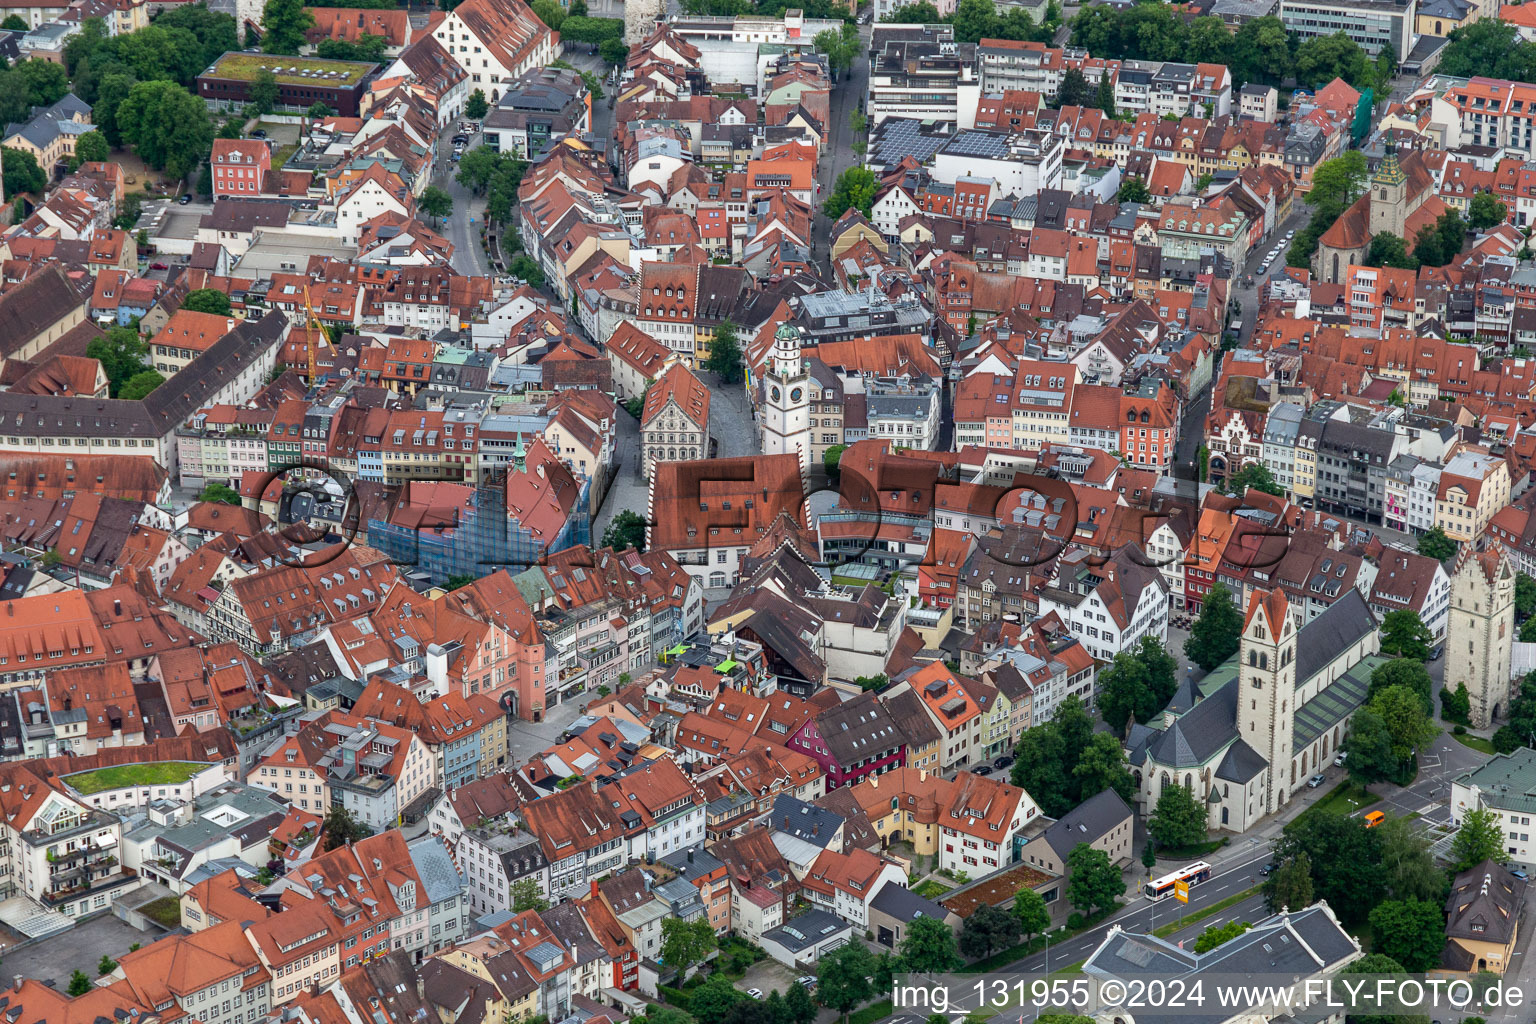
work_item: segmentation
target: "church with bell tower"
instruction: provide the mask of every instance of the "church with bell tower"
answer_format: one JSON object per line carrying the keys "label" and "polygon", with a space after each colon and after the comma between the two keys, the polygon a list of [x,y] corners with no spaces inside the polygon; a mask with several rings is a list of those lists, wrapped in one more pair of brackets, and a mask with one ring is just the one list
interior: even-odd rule
{"label": "church with bell tower", "polygon": [[1320,237],[1312,266],[1314,276],[1324,283],[1344,284],[1353,265],[1364,265],[1373,236],[1389,233],[1402,238],[1411,252],[1419,230],[1434,223],[1449,208],[1435,193],[1433,175],[1416,148],[1401,152],[1390,133],[1385,141],[1383,156],[1365,183],[1364,191]]}
{"label": "church with bell tower", "polygon": [[759,422],[763,453],[767,455],[796,454],[803,474],[809,469],[811,453],[810,404],[810,368],[801,351],[801,337],[799,329],[787,322],[778,327],[770,360],[762,380]]}

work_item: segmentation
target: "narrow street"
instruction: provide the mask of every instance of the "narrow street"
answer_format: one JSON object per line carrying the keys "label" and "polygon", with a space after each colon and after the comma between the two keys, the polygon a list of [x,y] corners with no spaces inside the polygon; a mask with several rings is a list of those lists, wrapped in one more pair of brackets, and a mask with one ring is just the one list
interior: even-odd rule
{"label": "narrow street", "polygon": [[[457,164],[453,162],[451,145],[442,149],[434,174],[434,184],[448,192],[453,197],[454,207],[445,227],[446,236],[454,247],[450,262],[454,270],[461,274],[475,276],[489,276],[492,272],[490,263],[482,248],[479,235],[484,216],[484,199],[475,196],[455,179]],[[470,147],[482,144],[482,137],[477,133],[470,137]]]}
{"label": "narrow street", "polygon": [[819,213],[821,205],[843,171],[860,163],[851,148],[854,140],[849,121],[851,113],[862,106],[867,94],[869,71],[868,48],[871,34],[869,26],[858,26],[860,45],[850,68],[834,86],[831,94],[828,131],[829,141],[823,150],[817,173],[820,192],[812,201],[817,210],[812,229],[813,258],[832,281],[828,252],[832,221]]}

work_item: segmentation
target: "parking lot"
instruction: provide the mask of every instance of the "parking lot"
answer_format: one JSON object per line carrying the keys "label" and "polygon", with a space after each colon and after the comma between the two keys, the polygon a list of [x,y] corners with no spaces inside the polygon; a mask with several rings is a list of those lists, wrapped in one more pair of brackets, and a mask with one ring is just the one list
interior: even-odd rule
{"label": "parking lot", "polygon": [[772,959],[765,959],[750,966],[745,972],[741,980],[736,983],[736,987],[743,991],[758,990],[765,994],[771,991],[777,991],[783,994],[796,982],[797,973]]}

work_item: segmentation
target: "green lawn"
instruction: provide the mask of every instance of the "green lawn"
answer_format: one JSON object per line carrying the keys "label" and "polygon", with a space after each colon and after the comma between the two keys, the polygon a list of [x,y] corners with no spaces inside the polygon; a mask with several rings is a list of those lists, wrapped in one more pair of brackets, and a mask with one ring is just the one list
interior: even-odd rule
{"label": "green lawn", "polygon": [[65,781],[83,795],[91,795],[108,790],[147,785],[167,785],[183,783],[209,767],[208,763],[188,762],[153,762],[102,768],[65,776]]}
{"label": "green lawn", "polygon": [[250,82],[261,69],[271,70],[278,82],[301,85],[319,83],[329,86],[350,86],[359,82],[374,64],[289,56],[228,52],[215,63],[212,76]]}
{"label": "green lawn", "polygon": [[922,883],[912,890],[915,894],[931,900],[936,900],[944,894],[951,891],[954,887],[930,878]]}
{"label": "green lawn", "polygon": [[1380,797],[1346,779],[1309,808],[1300,817],[1317,813],[1334,813],[1348,815],[1379,801]]}
{"label": "green lawn", "polygon": [[1224,837],[1217,839],[1181,848],[1169,847],[1156,850],[1158,859],[1176,860],[1183,862],[1201,859],[1229,844],[1229,838]]}
{"label": "green lawn", "polygon": [[293,143],[284,145],[278,146],[272,154],[271,165],[274,170],[279,169],[285,165],[287,160],[295,153],[298,148],[298,143]]}
{"label": "green lawn", "polygon": [[1490,740],[1468,733],[1459,734],[1452,731],[1453,738],[1465,746],[1491,756],[1498,753]]}

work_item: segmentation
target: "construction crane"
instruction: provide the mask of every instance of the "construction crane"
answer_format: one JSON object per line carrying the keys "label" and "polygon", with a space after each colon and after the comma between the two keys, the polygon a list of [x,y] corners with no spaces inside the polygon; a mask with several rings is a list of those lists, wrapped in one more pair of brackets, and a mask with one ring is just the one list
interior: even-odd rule
{"label": "construction crane", "polygon": [[310,297],[309,288],[307,284],[304,288],[304,303],[307,316],[306,324],[307,342],[308,382],[311,387],[315,386],[318,374],[317,364],[318,358],[318,340],[317,331],[323,333],[323,328],[320,324],[314,312]]}

